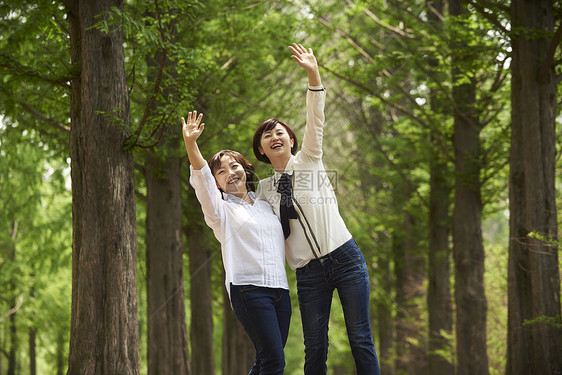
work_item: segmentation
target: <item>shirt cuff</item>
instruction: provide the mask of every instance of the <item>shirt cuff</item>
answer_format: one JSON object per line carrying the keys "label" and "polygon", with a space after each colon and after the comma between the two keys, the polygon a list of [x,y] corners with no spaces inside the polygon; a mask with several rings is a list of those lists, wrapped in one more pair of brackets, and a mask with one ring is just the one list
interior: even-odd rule
{"label": "shirt cuff", "polygon": [[308,90],[313,91],[325,91],[325,89],[322,85],[314,86],[308,85]]}
{"label": "shirt cuff", "polygon": [[193,169],[192,165],[189,166],[190,170],[190,174],[193,175],[200,176],[204,174],[205,173],[209,173],[210,171],[208,164],[205,164],[202,169],[197,170]]}

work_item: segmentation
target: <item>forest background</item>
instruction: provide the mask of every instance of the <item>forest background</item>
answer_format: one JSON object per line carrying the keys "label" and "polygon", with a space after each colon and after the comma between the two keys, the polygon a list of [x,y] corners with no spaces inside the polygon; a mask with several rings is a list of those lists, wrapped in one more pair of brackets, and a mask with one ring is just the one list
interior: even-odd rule
{"label": "forest background", "polygon": [[[291,59],[288,45],[295,41],[315,50],[327,94],[324,161],[338,196],[340,211],[366,258],[371,279],[371,323],[383,374],[561,374],[560,267],[558,233],[562,200],[560,101],[562,5],[553,1],[448,0],[290,1],[256,0],[158,1],[4,1],[0,5],[0,374],[242,374],[248,371],[254,352],[232,313],[225,293],[219,244],[203,221],[201,209],[188,182],[188,165],[180,135],[180,118],[193,108],[205,114],[206,129],[200,146],[205,158],[224,148],[236,149],[255,163],[251,143],[255,128],[271,116],[290,124],[301,138],[305,120],[306,75]],[[339,302],[333,303],[330,327],[329,374],[339,375],[355,373]],[[304,355],[294,272],[288,268],[293,312],[286,357],[286,374],[302,374]],[[256,162],[259,177],[268,177],[272,167]]]}

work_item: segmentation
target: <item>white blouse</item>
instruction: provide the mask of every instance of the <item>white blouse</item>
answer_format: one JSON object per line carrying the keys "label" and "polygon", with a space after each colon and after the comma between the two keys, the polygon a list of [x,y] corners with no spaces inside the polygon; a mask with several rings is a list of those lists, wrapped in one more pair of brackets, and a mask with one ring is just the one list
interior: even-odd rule
{"label": "white blouse", "polygon": [[[286,259],[293,270],[304,266],[312,259],[323,256],[336,249],[352,238],[340,214],[332,181],[338,177],[336,171],[326,171],[322,161],[322,147],[325,98],[326,94],[323,86],[310,86],[306,96],[307,106],[307,120],[301,150],[290,157],[284,172],[292,176],[293,198],[293,204],[300,218],[289,220],[291,232],[286,241]],[[275,212],[279,217],[279,203],[281,198],[277,190],[277,184],[282,174],[276,171],[273,176],[260,181],[257,190],[258,199],[267,200],[272,206]]]}
{"label": "white blouse", "polygon": [[226,289],[230,297],[230,283],[237,285],[245,285],[249,284],[264,287],[289,289],[285,268],[285,257],[284,238],[281,224],[268,202],[256,199],[254,192],[249,192],[250,196],[254,201],[253,205],[235,196],[221,192],[217,187],[215,180],[207,163],[201,170],[195,170],[190,166],[190,184],[194,187],[197,198],[201,204],[205,220],[208,226],[213,229],[214,234],[221,244],[222,259],[226,275],[225,282]]}

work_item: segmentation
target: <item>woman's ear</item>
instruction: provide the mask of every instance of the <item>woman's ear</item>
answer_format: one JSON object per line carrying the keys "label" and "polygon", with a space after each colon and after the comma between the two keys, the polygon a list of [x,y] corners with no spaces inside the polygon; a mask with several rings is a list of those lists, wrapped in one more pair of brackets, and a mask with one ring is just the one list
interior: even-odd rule
{"label": "woman's ear", "polygon": [[261,155],[264,155],[264,152],[262,147],[260,146],[258,146],[258,150]]}

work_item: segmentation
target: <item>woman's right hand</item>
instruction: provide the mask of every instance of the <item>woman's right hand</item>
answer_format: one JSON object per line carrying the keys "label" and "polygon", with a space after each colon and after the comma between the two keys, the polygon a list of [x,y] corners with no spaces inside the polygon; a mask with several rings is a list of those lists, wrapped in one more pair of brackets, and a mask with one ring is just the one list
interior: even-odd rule
{"label": "woman's right hand", "polygon": [[307,49],[300,44],[294,43],[289,47],[294,54],[291,57],[303,68],[307,71],[308,75],[309,82],[309,86],[321,86],[322,84],[321,80],[317,61],[311,48]]}
{"label": "woman's right hand", "polygon": [[193,111],[188,113],[187,122],[183,117],[181,118],[182,122],[182,132],[184,140],[186,144],[190,142],[195,142],[203,132],[205,124],[201,124],[201,122],[203,115],[202,113],[197,116],[197,111]]}
{"label": "woman's right hand", "polygon": [[294,43],[289,47],[294,54],[295,55],[290,56],[302,67],[308,72],[315,71],[313,70],[318,70],[318,66],[317,61],[311,48],[307,49],[300,44]]}

